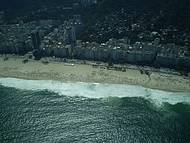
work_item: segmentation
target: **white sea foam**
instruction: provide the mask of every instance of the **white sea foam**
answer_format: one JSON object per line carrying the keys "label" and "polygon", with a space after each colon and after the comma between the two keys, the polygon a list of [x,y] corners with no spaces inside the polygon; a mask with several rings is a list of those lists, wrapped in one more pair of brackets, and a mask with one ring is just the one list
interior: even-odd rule
{"label": "white sea foam", "polygon": [[11,87],[19,89],[28,90],[38,91],[42,90],[46,90],[57,93],[61,95],[72,96],[81,96],[91,98],[96,98],[117,97],[142,97],[146,99],[150,100],[160,105],[165,102],[172,104],[181,103],[186,103],[190,104],[190,93],[180,92],[169,92],[157,90],[150,89],[139,86],[122,84],[102,84],[94,83],[72,82],[65,82],[46,80],[28,80],[12,78],[0,78],[0,84],[7,87]]}

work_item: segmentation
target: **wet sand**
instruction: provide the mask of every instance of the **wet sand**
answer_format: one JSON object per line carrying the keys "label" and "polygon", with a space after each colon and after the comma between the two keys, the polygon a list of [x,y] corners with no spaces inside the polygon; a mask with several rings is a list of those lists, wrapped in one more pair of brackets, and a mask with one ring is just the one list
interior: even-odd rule
{"label": "wet sand", "polygon": [[113,70],[109,70],[102,68],[98,68],[100,67],[95,68],[90,65],[83,64],[79,64],[69,65],[63,62],[54,62],[52,61],[47,64],[42,63],[42,61],[38,61],[30,60],[26,63],[23,63],[24,58],[20,57],[15,57],[13,56],[4,61],[4,57],[2,55],[0,58],[0,77],[10,77],[26,79],[45,80],[57,80],[65,82],[69,81],[84,82],[103,83],[126,84],[140,85],[144,87],[168,91],[179,91],[190,92],[190,78],[177,75],[163,73],[155,72],[151,72],[150,77],[145,74],[141,74],[140,70],[134,69],[126,69],[126,72],[119,71]]}

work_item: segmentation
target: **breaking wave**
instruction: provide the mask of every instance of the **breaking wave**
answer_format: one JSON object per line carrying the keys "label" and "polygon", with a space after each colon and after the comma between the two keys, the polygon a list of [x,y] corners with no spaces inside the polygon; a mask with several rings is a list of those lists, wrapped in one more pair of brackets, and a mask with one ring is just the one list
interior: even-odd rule
{"label": "breaking wave", "polygon": [[190,104],[190,93],[184,92],[168,92],[159,90],[155,90],[147,88],[145,88],[141,86],[122,84],[111,84],[95,83],[73,82],[65,82],[49,80],[28,80],[13,78],[0,78],[0,83],[2,86],[15,88],[23,90],[29,90],[36,91],[47,90],[51,92],[58,93],[59,95],[74,96],[78,96],[90,98],[97,98],[118,97],[142,97],[149,100],[154,102],[158,105],[162,105],[162,103],[167,103],[171,104],[184,103]]}

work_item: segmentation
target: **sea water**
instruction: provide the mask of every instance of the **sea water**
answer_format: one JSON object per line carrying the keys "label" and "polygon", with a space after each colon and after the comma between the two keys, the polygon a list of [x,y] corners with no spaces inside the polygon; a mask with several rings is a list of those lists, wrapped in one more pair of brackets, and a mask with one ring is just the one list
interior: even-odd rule
{"label": "sea water", "polygon": [[46,80],[27,80],[11,78],[0,78],[0,142],[14,142],[19,143],[23,142],[42,143],[48,142],[79,143],[126,143],[179,143],[183,142],[186,143],[190,142],[190,93],[180,92],[169,92],[150,89],[139,86],[130,85],[90,83],[74,82],[65,82]]}

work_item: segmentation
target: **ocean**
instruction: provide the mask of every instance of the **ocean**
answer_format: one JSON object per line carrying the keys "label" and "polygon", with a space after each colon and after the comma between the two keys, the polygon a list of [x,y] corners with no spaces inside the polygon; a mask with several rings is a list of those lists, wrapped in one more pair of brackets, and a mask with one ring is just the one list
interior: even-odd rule
{"label": "ocean", "polygon": [[84,143],[190,143],[190,93],[180,92],[170,92],[155,90],[133,85],[107,84],[72,82],[63,82],[46,80],[27,80],[12,78],[0,78],[0,143]]}

